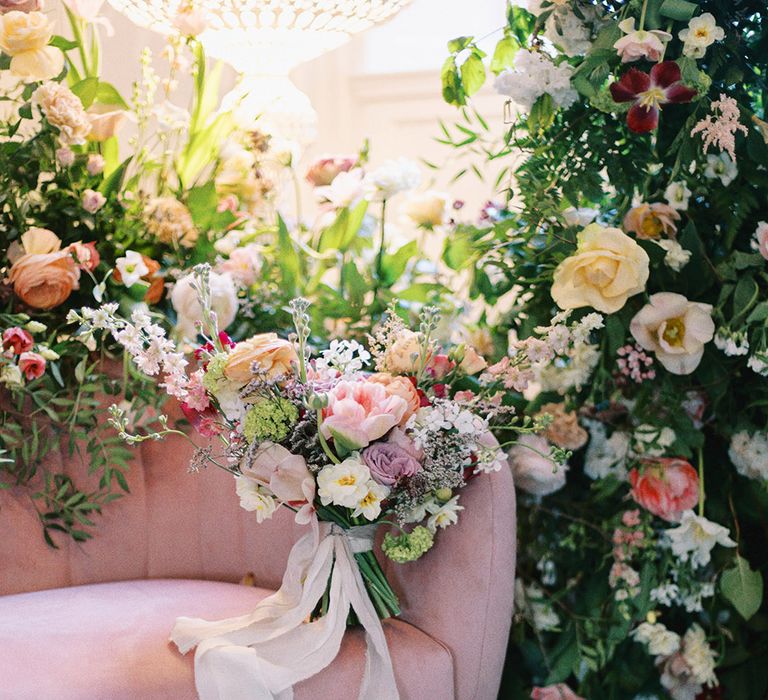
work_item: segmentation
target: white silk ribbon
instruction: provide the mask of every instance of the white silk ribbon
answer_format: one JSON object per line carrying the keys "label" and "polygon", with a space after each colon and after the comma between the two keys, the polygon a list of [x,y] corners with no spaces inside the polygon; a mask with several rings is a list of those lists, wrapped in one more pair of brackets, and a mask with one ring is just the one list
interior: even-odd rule
{"label": "white silk ribbon", "polygon": [[[195,646],[195,683],[200,700],[293,700],[293,685],[314,675],[329,665],[337,655],[345,632],[349,608],[353,609],[365,631],[367,648],[365,669],[358,700],[399,700],[391,659],[381,623],[367,592],[353,554],[371,550],[375,527],[363,526],[346,530],[331,523],[319,523],[315,520],[311,531],[296,542],[290,553],[281,587],[277,592],[261,601],[251,613],[227,620],[213,621],[183,617],[178,618],[170,638],[184,654]],[[305,622],[325,592],[330,576],[330,586],[327,614],[311,622]]]}

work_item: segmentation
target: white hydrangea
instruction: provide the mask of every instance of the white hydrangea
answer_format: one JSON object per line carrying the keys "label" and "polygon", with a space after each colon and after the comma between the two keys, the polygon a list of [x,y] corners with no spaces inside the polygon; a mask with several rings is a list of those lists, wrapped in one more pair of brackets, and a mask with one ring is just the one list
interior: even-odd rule
{"label": "white hydrangea", "polygon": [[749,343],[746,333],[742,331],[732,331],[724,327],[722,327],[717,330],[714,340],[714,345],[728,356],[742,356],[748,354],[749,348]]}
{"label": "white hydrangea", "polygon": [[585,55],[591,46],[592,27],[599,18],[599,11],[593,4],[579,4],[579,9],[584,19],[576,15],[566,3],[557,3],[561,5],[546,19],[544,35],[567,56],[571,57]]}
{"label": "white hydrangea", "polygon": [[650,593],[650,597],[652,601],[664,606],[669,607],[678,602],[679,596],[679,586],[671,581],[667,581],[652,589]]}
{"label": "white hydrangea", "polygon": [[542,391],[555,391],[563,395],[572,388],[580,390],[589,380],[600,358],[600,350],[598,345],[585,343],[575,344],[568,352],[566,357],[559,357],[554,361],[536,369],[536,378],[541,387]]}
{"label": "white hydrangea", "polygon": [[363,345],[353,340],[344,340],[334,339],[327,350],[323,351],[316,362],[316,368],[320,371],[332,369],[337,371],[344,377],[353,375],[361,371],[368,363],[371,358],[370,354]]}
{"label": "white hydrangea", "polygon": [[747,431],[741,431],[734,434],[731,440],[729,451],[729,457],[739,473],[746,477],[763,480],[768,480],[768,435],[764,432],[757,432],[751,437]]}
{"label": "white hydrangea", "polygon": [[525,111],[530,111],[537,99],[545,94],[549,94],[556,108],[567,108],[578,99],[578,93],[571,87],[572,67],[566,63],[556,66],[550,57],[539,51],[520,50],[516,55],[514,68],[503,71],[496,79],[494,85],[497,92],[508,97]]}

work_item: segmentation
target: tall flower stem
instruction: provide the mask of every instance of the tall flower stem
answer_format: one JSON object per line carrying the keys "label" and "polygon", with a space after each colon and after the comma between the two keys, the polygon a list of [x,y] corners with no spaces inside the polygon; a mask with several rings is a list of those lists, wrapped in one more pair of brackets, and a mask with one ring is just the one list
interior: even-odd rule
{"label": "tall flower stem", "polygon": [[704,517],[705,489],[704,464],[703,448],[698,449],[698,464],[699,486],[699,504],[698,508],[699,516]]}
{"label": "tall flower stem", "polygon": [[648,0],[643,0],[643,3],[641,13],[639,28],[640,32],[644,29],[646,16],[647,12]]}

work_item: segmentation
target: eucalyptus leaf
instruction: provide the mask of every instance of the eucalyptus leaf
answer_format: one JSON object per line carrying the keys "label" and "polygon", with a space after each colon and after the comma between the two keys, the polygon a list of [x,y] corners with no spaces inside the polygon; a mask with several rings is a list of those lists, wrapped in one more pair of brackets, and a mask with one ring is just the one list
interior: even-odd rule
{"label": "eucalyptus leaf", "polygon": [[761,607],[763,595],[763,580],[761,572],[751,569],[748,561],[739,555],[737,555],[734,567],[723,572],[720,581],[720,589],[725,599],[729,601],[745,620],[749,620]]}

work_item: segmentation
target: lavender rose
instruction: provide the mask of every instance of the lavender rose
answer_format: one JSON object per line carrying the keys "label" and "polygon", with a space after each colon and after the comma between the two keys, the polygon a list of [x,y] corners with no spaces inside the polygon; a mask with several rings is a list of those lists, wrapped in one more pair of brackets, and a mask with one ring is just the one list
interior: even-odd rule
{"label": "lavender rose", "polygon": [[370,470],[372,478],[378,483],[390,486],[395,484],[400,478],[412,476],[421,469],[421,464],[408,452],[398,445],[390,442],[376,442],[365,449],[362,453],[363,460]]}

